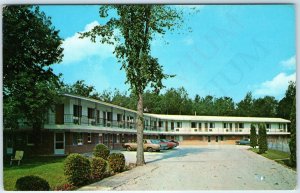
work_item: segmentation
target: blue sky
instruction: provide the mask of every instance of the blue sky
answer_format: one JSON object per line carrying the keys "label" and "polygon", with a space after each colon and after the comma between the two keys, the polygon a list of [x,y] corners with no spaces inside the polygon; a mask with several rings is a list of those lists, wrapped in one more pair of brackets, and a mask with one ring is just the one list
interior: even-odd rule
{"label": "blue sky", "polygon": [[[255,98],[270,95],[279,100],[283,97],[289,81],[296,79],[295,42],[295,11],[293,5],[206,5],[197,7],[196,11],[189,8],[191,6],[178,6],[179,9],[183,9],[185,13],[193,12],[193,14],[185,16],[185,25],[192,28],[192,32],[188,32],[183,28],[174,33],[168,33],[163,37],[157,37],[152,43],[152,55],[158,58],[166,73],[176,75],[176,77],[164,81],[166,88],[175,88],[184,87],[192,99],[197,93],[201,96],[211,95],[216,97],[227,96],[231,97],[237,102],[244,98],[247,92],[251,91]],[[62,63],[53,65],[54,73],[63,73],[63,80],[67,83],[73,83],[77,80],[85,80],[87,84],[95,86],[96,90],[100,92],[104,90],[117,88],[122,91],[127,91],[129,86],[124,83],[126,79],[125,72],[120,69],[120,64],[116,62],[112,46],[92,43],[87,39],[79,39],[77,33],[88,30],[100,23],[104,23],[98,15],[99,6],[89,6],[85,5],[75,6],[64,5],[56,6],[41,6],[41,10],[51,17],[53,26],[60,31],[59,35],[63,38],[64,56]]]}

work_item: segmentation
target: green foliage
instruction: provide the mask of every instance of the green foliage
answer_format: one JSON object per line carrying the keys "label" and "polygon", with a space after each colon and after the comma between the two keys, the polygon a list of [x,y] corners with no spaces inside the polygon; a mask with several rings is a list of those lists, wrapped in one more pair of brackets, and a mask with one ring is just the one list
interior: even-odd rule
{"label": "green foliage", "polygon": [[243,100],[242,100],[238,103],[237,104],[237,115],[240,116],[251,116],[253,115],[252,111],[253,113],[253,102],[252,93],[250,92],[248,92]]}
{"label": "green foliage", "polygon": [[[148,85],[158,92],[163,87],[162,80],[171,76],[162,73],[162,66],[158,64],[158,59],[151,56],[150,53],[151,52],[150,43],[155,34],[165,34],[167,30],[172,30],[182,22],[181,14],[169,6],[157,5],[106,5],[100,7],[100,16],[108,21],[103,25],[95,26],[91,31],[80,34],[82,38],[89,37],[94,43],[98,40],[102,43],[113,44],[115,48],[114,52],[118,61],[122,64],[121,68],[125,70],[127,79],[126,83],[129,83],[131,88],[136,95],[143,92]],[[116,14],[110,14],[112,9]],[[119,30],[119,34],[115,32]]]}
{"label": "green foliage", "polygon": [[88,184],[90,182],[90,178],[91,170],[90,161],[86,158],[79,154],[75,153],[76,154],[70,154],[66,159],[64,165],[64,173],[66,176],[68,181],[72,184],[76,186],[80,186]]}
{"label": "green foliage", "polygon": [[291,137],[289,144],[290,152],[291,152],[290,157],[290,164],[292,167],[296,167],[297,166],[296,151],[297,153],[296,146],[297,148],[296,141],[296,98],[295,96],[293,103],[293,105],[291,111],[290,119],[291,123],[290,127]]}
{"label": "green foliage", "polygon": [[259,124],[259,129],[258,140],[259,152],[260,154],[264,153],[268,150],[267,135],[266,131],[265,124]]}
{"label": "green foliage", "polygon": [[97,157],[93,157],[91,161],[91,175],[93,180],[101,180],[105,175],[107,164],[107,163],[103,158]]}
{"label": "green foliage", "polygon": [[93,150],[93,154],[95,157],[99,157],[105,159],[103,160],[107,160],[108,157],[110,153],[110,151],[107,146],[106,146],[103,144],[97,144],[94,148]]}
{"label": "green foliage", "polygon": [[256,148],[257,144],[257,138],[256,127],[252,124],[251,123],[250,136],[250,145],[252,148]]}
{"label": "green foliage", "polygon": [[[33,128],[37,129],[42,127],[45,117],[46,112],[58,101],[57,93],[61,83],[58,76],[55,75],[50,67],[51,64],[58,63],[62,60],[63,55],[61,46],[62,40],[58,35],[58,31],[52,26],[50,18],[40,11],[38,6],[20,5],[8,5],[3,8],[3,87],[4,123],[5,127],[15,129],[18,127],[15,122],[16,118],[27,120],[27,125]],[[39,135],[34,135],[38,137],[36,141],[38,143]]]}
{"label": "green foliage", "polygon": [[286,91],[284,98],[282,98],[279,102],[277,109],[277,117],[280,117],[285,119],[289,119],[291,114],[291,111],[293,107],[293,102],[296,95],[296,83],[291,81],[290,83],[289,81],[289,85]]}
{"label": "green foliage", "polygon": [[125,158],[123,154],[121,153],[113,153],[109,155],[108,160],[109,165],[111,169],[115,172],[122,172],[124,170],[125,164]]}
{"label": "green foliage", "polygon": [[49,183],[44,179],[38,176],[30,175],[31,176],[26,176],[19,178],[16,182],[16,186],[15,184],[16,190],[23,191],[49,191],[50,189]]}

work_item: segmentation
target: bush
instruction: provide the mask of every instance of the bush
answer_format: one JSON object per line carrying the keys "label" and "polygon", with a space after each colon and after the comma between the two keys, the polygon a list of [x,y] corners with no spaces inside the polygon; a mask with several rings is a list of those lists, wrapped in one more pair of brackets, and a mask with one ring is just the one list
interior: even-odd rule
{"label": "bush", "polygon": [[250,138],[250,145],[252,148],[256,148],[257,144],[257,138],[256,127],[252,124],[251,123]]}
{"label": "bush", "polygon": [[17,190],[22,191],[49,191],[50,189],[49,183],[44,179],[38,176],[31,175],[29,176],[25,176],[18,179],[17,178],[16,184],[15,186]]}
{"label": "bush", "polygon": [[258,133],[259,131],[258,140],[259,152],[257,153],[261,154],[264,153],[268,150],[267,135],[266,131],[265,124],[259,124],[259,129]]}
{"label": "bush", "polygon": [[67,191],[74,190],[76,187],[71,184],[61,184],[63,185],[56,186],[54,190],[55,191]]}
{"label": "bush", "polygon": [[113,154],[109,155],[108,160],[110,168],[115,172],[122,172],[125,166],[125,158],[123,154],[121,153],[111,153]]}
{"label": "bush", "polygon": [[100,144],[96,145],[93,151],[93,155],[96,157],[99,157],[105,159],[106,161],[110,153],[110,149],[109,151],[108,147],[103,144]]}
{"label": "bush", "polygon": [[79,154],[75,153],[74,154],[70,154],[66,159],[64,165],[64,173],[66,176],[68,181],[72,184],[76,186],[80,186],[88,184],[90,181],[90,174],[91,170],[90,161],[86,158]]}
{"label": "bush", "polygon": [[93,159],[92,157],[91,166],[91,175],[93,180],[101,180],[105,175],[107,164],[107,162],[102,158],[98,157],[94,157]]}

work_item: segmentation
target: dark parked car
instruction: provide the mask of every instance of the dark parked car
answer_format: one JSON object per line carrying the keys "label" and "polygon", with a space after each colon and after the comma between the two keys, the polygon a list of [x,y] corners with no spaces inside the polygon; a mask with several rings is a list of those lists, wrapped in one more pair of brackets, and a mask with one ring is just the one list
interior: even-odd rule
{"label": "dark parked car", "polygon": [[236,144],[239,145],[250,145],[250,139],[243,139],[236,141]]}

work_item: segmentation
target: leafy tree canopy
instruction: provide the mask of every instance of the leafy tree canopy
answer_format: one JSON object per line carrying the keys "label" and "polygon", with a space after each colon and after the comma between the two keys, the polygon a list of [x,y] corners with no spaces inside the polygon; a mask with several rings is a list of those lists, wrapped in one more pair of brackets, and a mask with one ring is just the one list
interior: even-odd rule
{"label": "leafy tree canopy", "polygon": [[61,47],[62,41],[58,34],[59,31],[55,30],[51,23],[50,18],[40,11],[38,6],[19,5],[15,6],[5,6],[3,9],[3,79],[4,123],[6,127],[17,128],[16,120],[25,119],[29,125],[35,128],[41,127],[45,117],[45,113],[50,109],[57,99],[57,93],[61,83],[58,76],[55,75],[50,67],[51,64],[60,62],[63,56]]}

